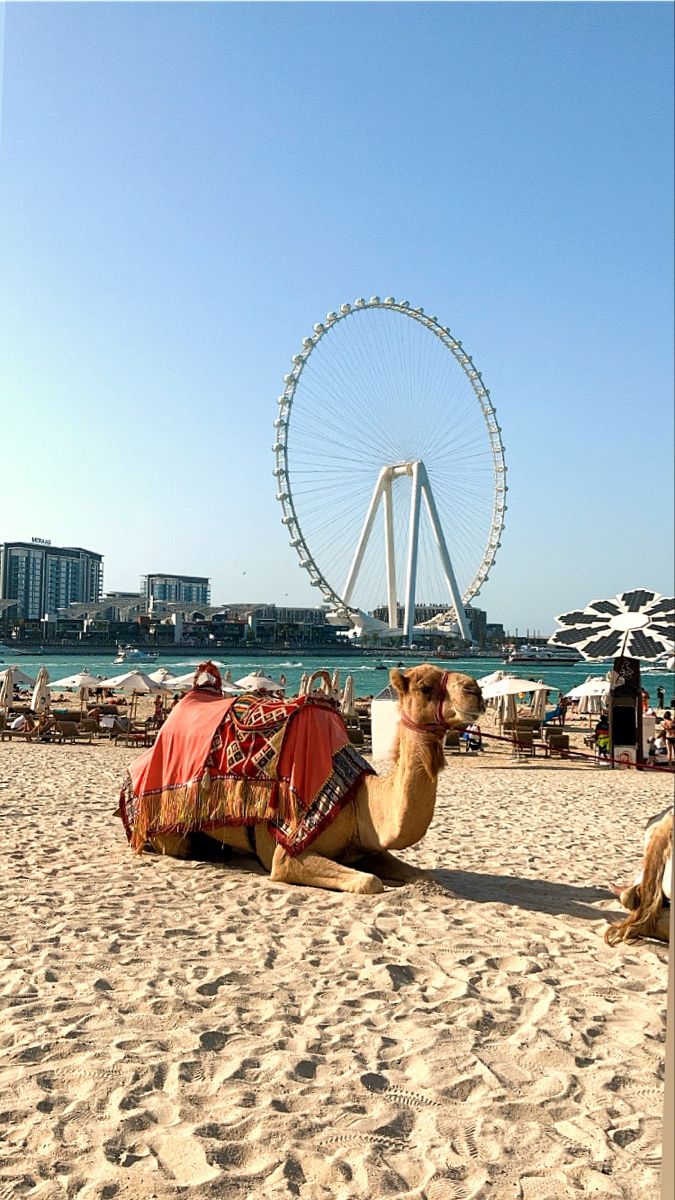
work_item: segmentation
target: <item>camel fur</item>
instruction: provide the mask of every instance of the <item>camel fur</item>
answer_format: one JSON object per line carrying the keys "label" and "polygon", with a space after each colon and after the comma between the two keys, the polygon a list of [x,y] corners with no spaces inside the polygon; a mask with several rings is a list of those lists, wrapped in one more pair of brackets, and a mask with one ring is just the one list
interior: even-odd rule
{"label": "camel fur", "polygon": [[[265,824],[253,826],[256,854],[274,881],[355,893],[375,894],[384,891],[382,880],[406,882],[424,875],[395,857],[391,850],[403,850],[418,843],[424,837],[434,814],[438,775],[444,764],[444,730],[413,729],[400,723],[392,770],[388,776],[366,775],[354,797],[307,850],[292,858],[274,841]],[[403,715],[419,726],[436,722],[444,672],[434,664],[424,664],[405,671],[391,670],[389,679],[396,690]],[[485,711],[480,689],[474,678],[457,672],[447,674],[442,716],[447,729],[462,729]],[[151,838],[154,850],[180,857],[190,857],[190,836],[164,835]],[[224,845],[246,852],[251,850],[246,829],[227,826],[208,835]]]}
{"label": "camel fur", "polygon": [[670,908],[668,902],[672,902],[672,872],[673,810],[670,808],[648,821],[644,837],[644,854],[641,872],[633,884],[625,888],[613,886],[613,890],[624,907],[630,910],[629,916],[619,923],[613,924],[605,931],[605,940],[611,945],[646,937],[669,942]]}

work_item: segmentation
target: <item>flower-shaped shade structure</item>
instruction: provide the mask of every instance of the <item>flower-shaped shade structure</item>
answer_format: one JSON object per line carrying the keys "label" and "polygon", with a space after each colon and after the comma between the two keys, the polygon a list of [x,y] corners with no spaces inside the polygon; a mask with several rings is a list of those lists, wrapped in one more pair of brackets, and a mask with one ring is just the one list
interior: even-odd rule
{"label": "flower-shaped shade structure", "polygon": [[588,661],[623,656],[652,661],[665,653],[672,653],[675,645],[675,598],[665,598],[656,592],[644,588],[623,592],[610,599],[593,601],[583,609],[559,615],[556,619],[563,628],[558,630],[548,639],[550,644],[576,648]]}

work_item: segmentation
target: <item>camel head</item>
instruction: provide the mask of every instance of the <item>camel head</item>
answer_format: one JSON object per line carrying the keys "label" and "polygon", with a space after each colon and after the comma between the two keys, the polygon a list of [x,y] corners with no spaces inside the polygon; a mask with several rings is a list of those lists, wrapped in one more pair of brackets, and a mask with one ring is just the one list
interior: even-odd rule
{"label": "camel head", "polygon": [[426,663],[402,672],[395,670],[390,671],[390,680],[398,694],[402,713],[414,726],[435,726],[440,736],[444,728],[462,728],[467,724],[476,720],[485,709],[480,688],[473,677],[457,672],[446,672],[432,664]]}

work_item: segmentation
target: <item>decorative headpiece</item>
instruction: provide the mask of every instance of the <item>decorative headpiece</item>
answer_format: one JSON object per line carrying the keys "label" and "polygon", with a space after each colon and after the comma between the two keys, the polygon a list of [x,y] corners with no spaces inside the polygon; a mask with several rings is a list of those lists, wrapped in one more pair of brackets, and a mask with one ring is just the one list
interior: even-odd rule
{"label": "decorative headpiece", "polygon": [[199,664],[194,676],[192,686],[193,690],[197,690],[201,691],[206,690],[222,693],[222,681],[220,673],[218,669],[212,661],[206,661]]}

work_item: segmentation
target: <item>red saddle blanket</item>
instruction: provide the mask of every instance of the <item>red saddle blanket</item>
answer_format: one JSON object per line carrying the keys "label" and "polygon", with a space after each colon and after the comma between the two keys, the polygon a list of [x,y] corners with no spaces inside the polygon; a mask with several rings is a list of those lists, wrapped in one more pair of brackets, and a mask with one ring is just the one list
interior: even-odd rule
{"label": "red saddle blanket", "polygon": [[365,774],[374,770],[351,746],[344,722],[330,701],[319,696],[302,696],[289,701],[262,700],[252,695],[223,700],[218,694],[192,691],[177,705],[160,729],[155,744],[132,764],[121,793],[120,812],[131,847],[140,852],[154,834],[209,832],[229,826],[267,822],[271,834],[291,856],[303,852],[354,795]]}

